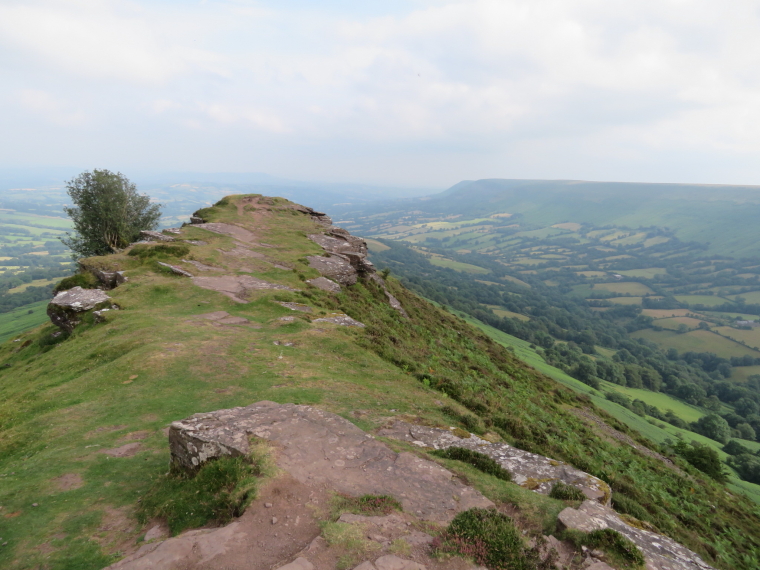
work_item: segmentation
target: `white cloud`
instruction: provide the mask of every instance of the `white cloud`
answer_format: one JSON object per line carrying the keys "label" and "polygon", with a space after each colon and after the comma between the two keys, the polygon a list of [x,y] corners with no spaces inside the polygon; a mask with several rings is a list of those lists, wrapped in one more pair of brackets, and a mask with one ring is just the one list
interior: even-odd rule
{"label": "white cloud", "polygon": [[[708,175],[722,173],[729,182],[739,159],[745,161],[742,176],[760,176],[753,155],[760,151],[760,54],[760,18],[754,2],[741,0],[726,4],[703,0],[489,0],[413,2],[406,11],[345,13],[329,3],[286,12],[279,3],[235,1],[197,4],[114,0],[28,0],[0,4],[0,71],[23,97],[11,101],[3,113],[27,112],[59,129],[89,121],[108,133],[121,128],[142,139],[191,141],[181,148],[135,143],[129,161],[164,159],[174,167],[249,170],[281,169],[274,173],[294,176],[395,177],[399,181],[444,183],[471,176],[548,176],[619,177],[663,178],[659,167],[646,171],[647,161],[658,165],[662,156],[716,156]],[[694,179],[693,160],[673,164],[672,179]],[[30,143],[2,149],[7,156],[28,155]],[[84,138],[75,147],[86,162],[89,143]],[[14,129],[24,125],[0,114],[0,121]],[[423,172],[410,172],[416,156]]]}

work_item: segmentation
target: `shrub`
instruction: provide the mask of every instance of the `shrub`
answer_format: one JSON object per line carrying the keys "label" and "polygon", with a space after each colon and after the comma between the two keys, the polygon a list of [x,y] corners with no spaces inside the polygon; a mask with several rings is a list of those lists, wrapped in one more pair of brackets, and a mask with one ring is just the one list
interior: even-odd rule
{"label": "shrub", "polygon": [[505,469],[494,460],[486,455],[479,452],[464,448],[458,447],[449,447],[449,448],[430,452],[435,456],[443,458],[461,461],[471,465],[482,472],[506,481],[511,481],[511,473]]}
{"label": "shrub", "polygon": [[615,530],[607,528],[586,533],[578,531],[565,531],[563,538],[572,542],[577,547],[585,546],[591,549],[600,549],[604,551],[619,562],[626,565],[643,566],[645,562],[643,555],[635,544]]}
{"label": "shrub", "polygon": [[334,510],[340,513],[349,512],[370,516],[388,515],[394,511],[404,511],[401,503],[393,497],[386,495],[371,495],[367,494],[359,497],[350,497],[346,495],[337,495]]}
{"label": "shrub", "polygon": [[483,509],[475,508],[457,514],[443,535],[434,541],[433,546],[438,553],[454,553],[473,558],[476,563],[494,569],[526,570],[537,567],[523,545],[520,533],[508,516],[493,509]]}
{"label": "shrub", "polygon": [[53,292],[54,294],[71,289],[77,286],[87,289],[92,289],[97,288],[98,282],[94,275],[86,271],[77,273],[69,277],[64,278],[54,287]]}
{"label": "shrub", "polygon": [[136,245],[129,251],[128,255],[138,257],[142,260],[149,258],[170,256],[171,257],[182,257],[188,255],[190,250],[188,246],[182,244],[176,245],[162,244],[160,243],[155,245],[140,244]]}
{"label": "shrub", "polygon": [[584,501],[586,498],[582,491],[571,485],[567,485],[561,481],[558,481],[553,485],[549,495],[552,498],[561,500]]}
{"label": "shrub", "polygon": [[736,440],[732,439],[721,449],[725,452],[730,455],[750,454],[753,452]]}
{"label": "shrub", "polygon": [[723,483],[727,482],[727,475],[724,470],[717,451],[706,445],[693,441],[690,445],[680,440],[673,446],[674,450],[690,464],[718,482]]}
{"label": "shrub", "polygon": [[137,513],[138,519],[143,524],[153,517],[165,518],[172,534],[175,535],[188,528],[200,527],[210,523],[223,524],[235,517],[240,516],[248,504],[255,498],[257,477],[262,474],[263,459],[250,460],[242,457],[223,457],[206,463],[194,474],[171,472],[158,478],[142,499]]}

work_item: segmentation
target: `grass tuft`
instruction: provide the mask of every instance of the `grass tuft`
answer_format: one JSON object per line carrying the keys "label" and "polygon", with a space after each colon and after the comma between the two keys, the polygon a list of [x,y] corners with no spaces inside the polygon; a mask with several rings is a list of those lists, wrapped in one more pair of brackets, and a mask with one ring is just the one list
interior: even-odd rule
{"label": "grass tuft", "polygon": [[457,460],[471,465],[480,471],[505,481],[512,481],[511,473],[505,469],[494,460],[486,455],[479,452],[459,447],[450,447],[446,449],[436,450],[430,453],[435,456],[447,459]]}
{"label": "grass tuft", "polygon": [[371,516],[387,515],[395,511],[403,511],[403,507],[399,501],[388,495],[363,495],[359,497],[352,497],[340,494],[335,496],[333,511],[338,515],[346,512],[360,515]]}
{"label": "grass tuft", "polygon": [[645,562],[643,555],[635,544],[615,530],[607,528],[586,533],[578,531],[566,530],[562,538],[571,542],[577,547],[585,546],[591,549],[601,549],[611,557],[616,566],[627,568],[638,568],[643,566]]}
{"label": "grass tuft", "polygon": [[143,524],[153,518],[165,519],[173,536],[186,529],[199,527],[209,524],[225,524],[233,518],[240,516],[248,504],[255,498],[258,480],[264,474],[265,468],[263,458],[223,457],[206,463],[194,474],[171,472],[159,477],[143,498],[137,513],[139,522]]}
{"label": "grass tuft", "polygon": [[561,500],[578,501],[583,501],[587,498],[580,490],[575,487],[566,484],[561,481],[557,481],[553,486],[549,494],[550,497]]}

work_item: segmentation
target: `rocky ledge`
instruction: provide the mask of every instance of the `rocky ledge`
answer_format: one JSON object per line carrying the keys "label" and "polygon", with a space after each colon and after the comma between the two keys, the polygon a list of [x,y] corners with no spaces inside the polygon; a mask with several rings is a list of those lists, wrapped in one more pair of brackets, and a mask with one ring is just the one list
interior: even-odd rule
{"label": "rocky ledge", "polygon": [[81,323],[84,314],[88,312],[111,307],[111,299],[105,292],[99,289],[86,289],[76,286],[71,289],[58,293],[49,304],[46,312],[54,324],[70,334],[76,326]]}

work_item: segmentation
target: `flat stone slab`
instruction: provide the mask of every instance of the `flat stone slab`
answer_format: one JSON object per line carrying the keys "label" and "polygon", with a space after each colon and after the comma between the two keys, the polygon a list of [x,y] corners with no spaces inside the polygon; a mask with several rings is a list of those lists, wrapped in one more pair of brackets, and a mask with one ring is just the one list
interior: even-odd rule
{"label": "flat stone slab", "polygon": [[197,269],[201,271],[211,271],[220,270],[220,268],[207,265],[194,260],[189,260],[183,259],[180,261],[193,265]]}
{"label": "flat stone slab", "polygon": [[320,277],[312,279],[306,281],[306,282],[322,290],[333,293],[339,293],[341,289],[340,285],[333,281],[325,277]]}
{"label": "flat stone slab", "polygon": [[349,261],[342,256],[333,254],[328,257],[320,256],[308,256],[307,259],[310,267],[317,270],[323,276],[342,285],[354,285],[357,281],[357,271]]}
{"label": "flat stone slab", "polygon": [[225,311],[215,311],[217,312],[208,313],[195,316],[194,319],[202,319],[211,321],[215,323],[226,325],[241,325],[250,324],[249,320],[243,317],[233,316]]}
{"label": "flat stone slab", "polygon": [[589,498],[608,505],[611,499],[611,491],[605,482],[568,464],[522,450],[504,443],[493,443],[472,434],[467,438],[457,437],[452,431],[411,424],[396,419],[390,426],[379,431],[379,435],[409,442],[420,446],[438,449],[444,449],[450,447],[460,447],[480,452],[490,457],[511,473],[513,482],[542,494],[548,494],[555,483],[559,481],[578,488]]}
{"label": "flat stone slab", "polygon": [[625,523],[615,511],[594,501],[587,500],[583,502],[578,509],[566,508],[558,515],[558,525],[563,529],[573,529],[585,532],[607,528],[615,530],[629,539],[641,550],[646,560],[646,570],[715,570],[695,553],[671,539],[659,534],[631,526]]}
{"label": "flat stone slab", "polygon": [[192,225],[195,227],[204,229],[216,233],[229,236],[246,243],[254,243],[255,239],[256,239],[254,234],[248,230],[237,225],[222,223],[201,223]]}
{"label": "flat stone slab", "polygon": [[259,290],[279,290],[296,291],[295,289],[282,285],[269,282],[247,275],[228,275],[216,277],[207,277],[199,276],[193,277],[193,283],[202,288],[216,291],[225,295],[234,301],[240,303],[247,303],[246,296],[249,292]]}
{"label": "flat stone slab", "polygon": [[332,316],[328,317],[314,319],[313,323],[314,322],[323,322],[335,324],[343,326],[358,327],[362,328],[366,326],[362,323],[344,314],[337,314]]}
{"label": "flat stone slab", "polygon": [[187,277],[194,277],[191,273],[179,267],[162,262],[157,262],[160,266],[168,268],[171,272],[177,275]]}
{"label": "flat stone slab", "polygon": [[291,310],[296,311],[307,313],[312,313],[313,311],[311,307],[305,304],[292,302],[277,302],[282,306]]}
{"label": "flat stone slab", "polygon": [[366,494],[391,495],[401,502],[405,510],[421,519],[447,523],[459,512],[474,507],[488,508],[494,504],[474,489],[459,482],[452,473],[435,463],[408,453],[396,453],[348,421],[336,415],[308,406],[263,401],[243,408],[236,408],[201,414],[171,424],[169,435],[172,463],[177,467],[193,470],[208,460],[225,455],[239,456],[249,453],[249,438],[256,437],[271,441],[277,446],[277,465],[300,482],[327,486],[335,491],[353,496]]}

